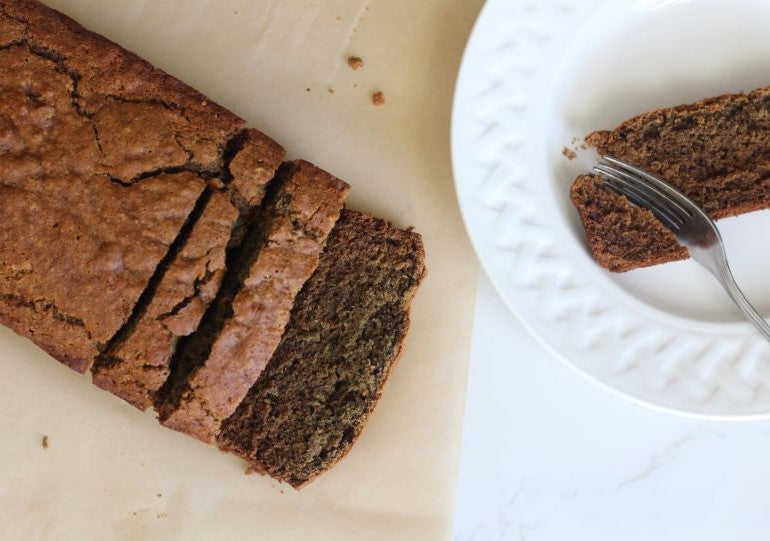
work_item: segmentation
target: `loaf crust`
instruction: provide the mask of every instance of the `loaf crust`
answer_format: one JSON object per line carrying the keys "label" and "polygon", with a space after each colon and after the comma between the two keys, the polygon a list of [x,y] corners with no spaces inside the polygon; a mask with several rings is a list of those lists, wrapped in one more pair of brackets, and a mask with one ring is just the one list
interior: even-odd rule
{"label": "loaf crust", "polygon": [[169,363],[179,339],[192,333],[197,327],[208,305],[217,295],[225,270],[225,253],[227,244],[238,213],[224,193],[214,192],[205,206],[201,216],[194,225],[188,241],[181,248],[173,263],[166,272],[149,304],[127,335],[115,343],[106,351],[102,362],[97,362],[92,371],[94,383],[143,410],[152,406],[154,394],[168,378]]}
{"label": "loaf crust", "polygon": [[[156,274],[166,272],[162,263],[213,177],[232,182],[232,198],[245,207],[265,188],[248,176],[271,178],[284,153],[280,146],[255,130],[244,130],[244,121],[182,83],[105,38],[88,31],[65,16],[33,0],[0,0],[0,185],[3,222],[0,226],[0,321],[40,345],[53,356],[80,372],[86,371],[140,307],[136,305]],[[228,169],[238,161],[237,174]],[[237,158],[243,150],[250,160]]]}

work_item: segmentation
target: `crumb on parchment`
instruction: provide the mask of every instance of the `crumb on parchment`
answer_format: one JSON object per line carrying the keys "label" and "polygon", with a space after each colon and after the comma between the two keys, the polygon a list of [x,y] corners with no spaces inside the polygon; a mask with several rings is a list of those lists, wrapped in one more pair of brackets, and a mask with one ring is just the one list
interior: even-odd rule
{"label": "crumb on parchment", "polygon": [[347,59],[347,64],[351,69],[356,70],[363,68],[365,64],[362,58],[357,56],[349,56]]}
{"label": "crumb on parchment", "polygon": [[564,156],[571,161],[577,158],[577,155],[575,151],[565,146],[562,151],[562,155]]}
{"label": "crumb on parchment", "polygon": [[43,435],[42,437],[41,444],[43,449],[47,449],[49,446],[49,438],[47,435]]}
{"label": "crumb on parchment", "polygon": [[384,95],[382,91],[377,91],[372,94],[371,98],[372,102],[375,106],[380,106],[385,104],[386,100]]}

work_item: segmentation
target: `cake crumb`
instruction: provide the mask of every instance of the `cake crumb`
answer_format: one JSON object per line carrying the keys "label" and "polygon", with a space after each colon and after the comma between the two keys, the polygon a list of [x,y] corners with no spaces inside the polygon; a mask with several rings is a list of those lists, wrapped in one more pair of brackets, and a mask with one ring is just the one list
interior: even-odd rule
{"label": "cake crumb", "polygon": [[306,92],[310,92],[312,90],[309,88],[310,87],[306,88]]}
{"label": "cake crumb", "polygon": [[562,151],[562,155],[566,157],[567,159],[571,161],[577,158],[577,154],[571,149],[565,146]]}
{"label": "cake crumb", "polygon": [[335,92],[335,90],[331,87],[327,87],[327,92],[331,94],[334,94]]}
{"label": "cake crumb", "polygon": [[372,94],[371,98],[372,102],[375,106],[380,106],[384,104],[385,104],[386,100],[384,95],[382,91],[377,91]]}
{"label": "cake crumb", "polygon": [[41,442],[42,447],[43,449],[47,449],[49,446],[49,439],[47,435],[43,435]]}
{"label": "cake crumb", "polygon": [[166,518],[168,515],[165,513],[161,513],[157,514],[157,519]]}
{"label": "cake crumb", "polygon": [[158,493],[155,495],[159,498],[163,497],[162,496],[162,493]]}
{"label": "cake crumb", "polygon": [[362,58],[357,56],[349,56],[347,59],[347,64],[351,69],[356,70],[363,68],[365,64]]}

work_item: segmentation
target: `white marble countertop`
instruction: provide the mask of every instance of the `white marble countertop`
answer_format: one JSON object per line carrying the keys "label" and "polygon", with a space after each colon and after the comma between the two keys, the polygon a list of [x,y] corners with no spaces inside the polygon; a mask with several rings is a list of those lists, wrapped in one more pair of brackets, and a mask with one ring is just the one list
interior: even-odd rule
{"label": "white marble countertop", "polygon": [[770,487],[770,422],[709,422],[665,414],[631,403],[594,385],[550,355],[507,310],[484,275],[479,282],[459,486],[454,523],[455,540],[574,541],[634,540],[765,540],[770,538],[770,507],[767,498]]}

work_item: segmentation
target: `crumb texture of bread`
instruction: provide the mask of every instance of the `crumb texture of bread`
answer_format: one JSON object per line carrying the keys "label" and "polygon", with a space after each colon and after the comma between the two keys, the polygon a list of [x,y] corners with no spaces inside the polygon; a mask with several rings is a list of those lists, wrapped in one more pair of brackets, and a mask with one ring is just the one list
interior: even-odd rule
{"label": "crumb texture of bread", "polygon": [[425,275],[424,252],[421,237],[414,232],[400,230],[385,221],[350,211],[345,211],[330,236],[318,268],[299,294],[291,314],[291,320],[278,348],[265,370],[232,416],[223,423],[218,442],[221,448],[245,458],[253,469],[299,488],[338,462],[349,450],[362,431],[381,394],[385,383],[402,349],[409,325],[409,310],[414,295]]}
{"label": "crumb texture of bread", "polygon": [[[593,132],[586,139],[586,143],[602,154],[620,158],[659,176],[685,193],[703,208],[711,218],[718,219],[770,207],[770,88],[761,88],[746,94],[732,94],[707,99],[691,104],[648,112],[628,120],[613,130]],[[598,262],[611,270],[626,270],[689,257],[685,249],[672,243],[673,235],[650,214],[646,214],[598,183],[581,177],[572,188],[572,199],[583,221],[590,246]]]}
{"label": "crumb texture of bread", "polygon": [[213,442],[223,420],[232,414],[264,368],[278,345],[296,295],[316,268],[326,238],[337,220],[350,188],[347,184],[307,162],[297,161],[286,164],[279,172],[257,222],[243,243],[241,262],[234,265],[217,300],[194,335],[182,345],[168,381],[161,391],[157,403],[160,419],[164,425],[207,442]]}
{"label": "crumb texture of bread", "polygon": [[[245,131],[243,120],[109,40],[88,31],[65,16],[33,0],[0,0],[0,213],[0,321],[81,373],[86,370],[140,307],[136,305],[155,276],[168,270],[161,265],[206,189],[209,178],[217,177],[252,191],[241,198],[244,202],[259,197],[259,189],[248,177],[249,170],[269,179],[284,155],[281,147],[257,131]],[[250,157],[237,157],[240,150],[250,150]]]}

